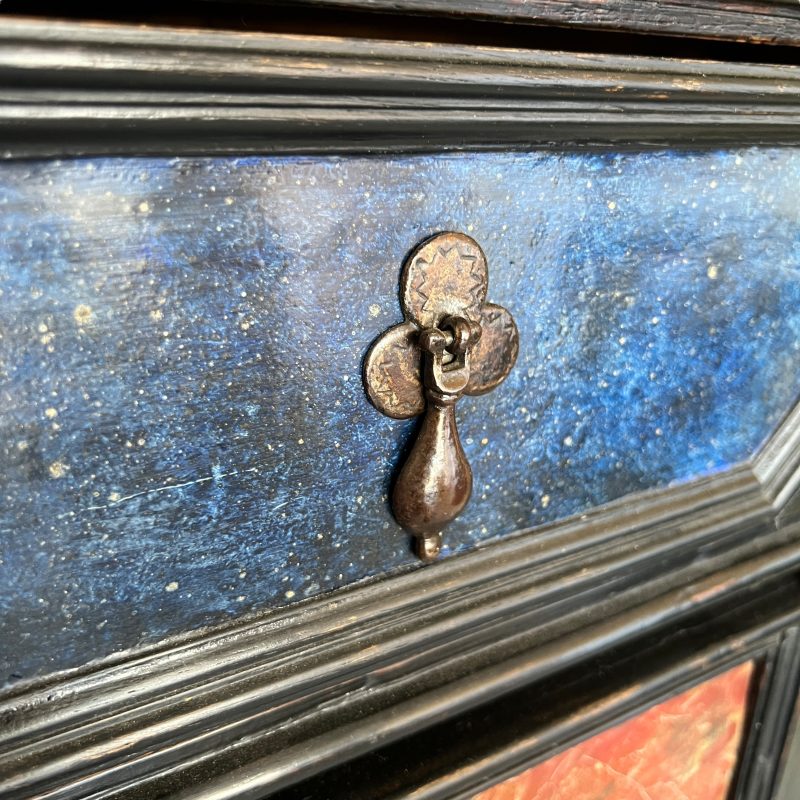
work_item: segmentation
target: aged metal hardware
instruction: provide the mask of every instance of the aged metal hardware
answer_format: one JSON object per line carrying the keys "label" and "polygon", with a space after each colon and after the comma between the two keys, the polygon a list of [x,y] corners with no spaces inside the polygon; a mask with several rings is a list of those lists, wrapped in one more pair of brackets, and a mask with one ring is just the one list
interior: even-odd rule
{"label": "aged metal hardware", "polygon": [[411,452],[401,470],[392,493],[392,510],[399,523],[415,536],[417,554],[425,561],[434,559],[441,549],[441,529],[461,512],[471,496],[472,472],[458,436],[454,407],[461,394],[478,395],[491,391],[504,380],[513,366],[518,352],[518,331],[511,315],[505,308],[485,301],[488,284],[488,269],[485,256],[476,241],[462,233],[441,233],[419,244],[406,262],[401,277],[401,303],[406,321],[386,331],[371,347],[365,362],[365,384],[370,401],[384,414],[401,420],[426,413]]}

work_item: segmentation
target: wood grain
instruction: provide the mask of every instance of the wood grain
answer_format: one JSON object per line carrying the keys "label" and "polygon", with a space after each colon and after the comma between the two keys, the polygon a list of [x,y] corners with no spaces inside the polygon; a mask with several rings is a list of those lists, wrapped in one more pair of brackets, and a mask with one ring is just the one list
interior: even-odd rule
{"label": "wood grain", "polygon": [[387,12],[427,15],[445,15],[528,24],[566,26],[592,30],[625,31],[760,43],[795,45],[800,43],[800,8],[790,0],[640,0],[468,0],[464,3],[460,0],[306,0],[305,4]]}

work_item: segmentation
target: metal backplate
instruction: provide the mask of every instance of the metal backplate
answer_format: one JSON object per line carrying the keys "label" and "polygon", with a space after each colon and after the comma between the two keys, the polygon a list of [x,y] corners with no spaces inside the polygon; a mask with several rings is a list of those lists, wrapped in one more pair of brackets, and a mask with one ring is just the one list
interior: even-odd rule
{"label": "metal backplate", "polygon": [[488,286],[488,269],[485,255],[477,243],[465,234],[448,232],[434,236],[417,247],[406,262],[401,275],[401,304],[407,321],[386,331],[373,345],[367,355],[364,374],[367,393],[372,403],[384,414],[399,420],[416,416],[425,410],[420,350],[416,342],[421,329],[435,326],[446,316],[461,316],[481,325],[482,335],[474,347],[469,381],[465,394],[479,395],[490,391],[503,381],[515,363],[519,347],[518,330],[511,314],[503,307],[485,302]]}

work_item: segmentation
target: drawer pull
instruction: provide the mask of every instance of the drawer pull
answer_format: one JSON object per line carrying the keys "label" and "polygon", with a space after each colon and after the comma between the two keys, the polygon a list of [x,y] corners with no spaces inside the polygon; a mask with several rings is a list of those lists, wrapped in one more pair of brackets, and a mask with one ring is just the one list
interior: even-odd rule
{"label": "drawer pull", "polygon": [[411,451],[399,473],[392,492],[392,510],[397,521],[415,537],[416,552],[425,562],[434,559],[441,550],[441,530],[463,510],[472,492],[472,472],[459,439],[455,416],[455,404],[462,395],[480,395],[492,390],[508,376],[518,354],[518,332],[511,314],[500,306],[486,302],[489,272],[484,254],[477,242],[462,233],[441,233],[421,243],[408,258],[401,274],[401,305],[406,321],[386,331],[372,346],[365,360],[365,383],[368,396],[377,409],[392,418],[403,419],[425,414]]}

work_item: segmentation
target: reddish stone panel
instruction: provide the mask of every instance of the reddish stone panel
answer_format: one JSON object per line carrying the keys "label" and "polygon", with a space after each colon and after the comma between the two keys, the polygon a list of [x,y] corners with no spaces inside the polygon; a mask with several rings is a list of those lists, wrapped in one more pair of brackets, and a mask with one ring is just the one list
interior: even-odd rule
{"label": "reddish stone panel", "polygon": [[755,663],[747,662],[578,745],[478,795],[474,800],[723,800],[727,797],[742,739],[747,709],[747,699]]}

